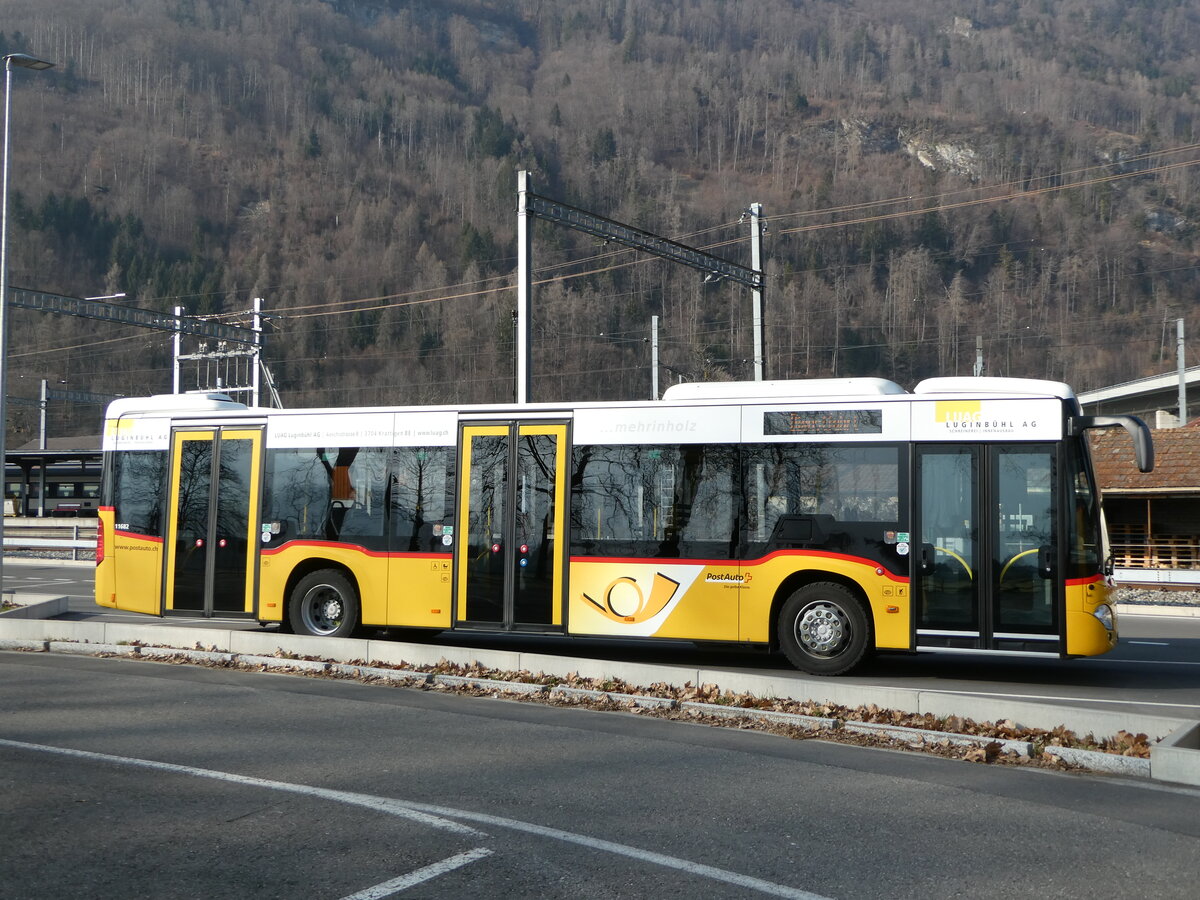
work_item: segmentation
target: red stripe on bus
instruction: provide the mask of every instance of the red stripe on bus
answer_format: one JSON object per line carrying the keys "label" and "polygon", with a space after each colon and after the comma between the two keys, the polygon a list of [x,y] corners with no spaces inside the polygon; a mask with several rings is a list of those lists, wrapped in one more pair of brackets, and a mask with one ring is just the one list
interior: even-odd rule
{"label": "red stripe on bus", "polygon": [[692,558],[681,559],[664,557],[586,557],[570,557],[570,563],[584,563],[668,565],[721,566],[738,566],[738,561],[722,560],[699,560]]}
{"label": "red stripe on bus", "polygon": [[878,562],[861,557],[824,551],[806,550],[779,550],[760,558],[745,561],[729,560],[713,560],[681,559],[661,557],[594,557],[574,556],[569,559],[571,563],[606,564],[685,565],[727,567],[741,567],[745,568],[759,566],[777,557],[788,556],[807,558],[833,559],[883,570],[884,575],[893,581],[906,584],[911,580],[907,577],[895,574],[882,567]]}
{"label": "red stripe on bus", "polygon": [[159,544],[163,543],[163,538],[159,536],[145,535],[128,531],[114,530],[114,537],[146,541]]}
{"label": "red stripe on bus", "polygon": [[745,561],[743,566],[754,566],[761,565],[772,559],[783,556],[790,556],[806,558],[814,558],[831,559],[863,565],[882,570],[884,575],[893,581],[906,584],[910,581],[908,576],[898,575],[888,570],[877,561],[852,555],[816,550],[778,550],[758,559]]}

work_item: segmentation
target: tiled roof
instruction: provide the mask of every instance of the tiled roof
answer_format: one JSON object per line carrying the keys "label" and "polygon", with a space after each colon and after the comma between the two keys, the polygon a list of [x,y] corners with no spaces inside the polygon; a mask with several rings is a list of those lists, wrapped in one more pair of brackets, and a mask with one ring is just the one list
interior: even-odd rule
{"label": "tiled roof", "polygon": [[1200,418],[1181,428],[1151,430],[1156,458],[1153,472],[1142,474],[1136,468],[1132,440],[1121,427],[1089,431],[1093,461],[1101,490],[1108,493],[1143,493],[1168,492],[1177,494],[1190,491],[1200,494]]}

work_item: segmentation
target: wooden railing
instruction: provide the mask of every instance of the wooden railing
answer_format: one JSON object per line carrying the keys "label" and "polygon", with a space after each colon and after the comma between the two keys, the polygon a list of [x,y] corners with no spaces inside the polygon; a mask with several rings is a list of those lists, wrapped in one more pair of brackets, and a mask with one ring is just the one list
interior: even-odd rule
{"label": "wooden railing", "polygon": [[1142,526],[1123,524],[1109,525],[1109,535],[1115,566],[1119,568],[1183,569],[1200,568],[1200,535],[1149,533]]}

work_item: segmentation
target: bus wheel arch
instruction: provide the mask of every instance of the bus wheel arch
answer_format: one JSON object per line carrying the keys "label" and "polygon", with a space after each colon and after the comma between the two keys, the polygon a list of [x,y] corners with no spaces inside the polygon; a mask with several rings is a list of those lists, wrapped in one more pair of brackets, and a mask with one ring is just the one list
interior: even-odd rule
{"label": "bus wheel arch", "polygon": [[808,571],[789,578],[778,590],[772,610],[772,646],[781,650],[796,668],[814,675],[837,675],[849,672],[863,661],[873,650],[873,621],[869,605],[860,587],[852,581],[826,572]]}
{"label": "bus wheel arch", "polygon": [[349,637],[358,629],[361,616],[361,602],[358,584],[351,571],[345,567],[327,560],[314,560],[292,572],[286,589],[287,607],[286,619],[295,634],[316,636]]}

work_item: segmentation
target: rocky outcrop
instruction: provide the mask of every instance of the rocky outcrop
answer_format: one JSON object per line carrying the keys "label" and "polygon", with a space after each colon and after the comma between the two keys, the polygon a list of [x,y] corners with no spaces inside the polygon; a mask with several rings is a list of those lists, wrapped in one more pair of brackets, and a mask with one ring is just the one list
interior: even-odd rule
{"label": "rocky outcrop", "polygon": [[898,142],[906,153],[913,157],[925,167],[937,172],[948,172],[976,180],[981,177],[982,169],[980,154],[973,148],[962,142],[940,141],[931,137],[906,132],[901,128],[898,137]]}

